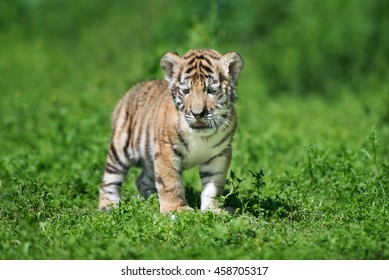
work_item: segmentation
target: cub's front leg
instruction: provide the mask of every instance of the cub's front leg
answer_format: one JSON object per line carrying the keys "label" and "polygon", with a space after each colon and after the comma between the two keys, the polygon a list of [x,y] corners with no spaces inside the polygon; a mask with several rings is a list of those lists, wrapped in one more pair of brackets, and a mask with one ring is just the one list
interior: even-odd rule
{"label": "cub's front leg", "polygon": [[160,211],[163,213],[176,210],[191,209],[187,204],[185,197],[181,175],[181,153],[171,145],[166,143],[157,147],[154,159],[155,182],[158,193],[160,206]]}
{"label": "cub's front leg", "polygon": [[210,159],[200,166],[200,176],[202,184],[201,203],[201,211],[214,210],[218,208],[219,204],[215,197],[219,196],[223,194],[226,181],[227,172],[230,165],[231,159],[231,148],[229,147],[224,150]]}

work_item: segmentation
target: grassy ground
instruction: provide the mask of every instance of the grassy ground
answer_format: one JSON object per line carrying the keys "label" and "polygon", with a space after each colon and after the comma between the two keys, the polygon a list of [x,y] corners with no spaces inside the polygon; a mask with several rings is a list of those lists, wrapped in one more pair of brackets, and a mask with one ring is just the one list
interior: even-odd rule
{"label": "grassy ground", "polygon": [[[81,34],[77,40],[59,39],[54,36],[30,37],[17,28],[1,33],[0,59],[0,259],[388,259],[389,129],[389,100],[387,83],[375,83],[354,89],[353,84],[338,85],[324,95],[291,95],[287,92],[273,96],[266,92],[257,78],[249,49],[242,49],[241,53],[247,62],[239,86],[240,97],[237,107],[240,122],[234,143],[232,166],[224,202],[236,208],[236,213],[217,216],[211,213],[180,213],[174,218],[159,213],[157,196],[145,201],[140,200],[133,185],[139,170],[131,170],[123,190],[123,204],[110,214],[97,212],[98,187],[103,174],[104,164],[110,133],[110,114],[120,96],[136,81],[162,75],[158,67],[160,53],[125,52],[126,46],[105,41],[101,47],[95,47],[97,34],[108,34],[104,29],[96,28],[93,34]],[[198,207],[200,186],[195,169],[184,174],[190,206]]]}

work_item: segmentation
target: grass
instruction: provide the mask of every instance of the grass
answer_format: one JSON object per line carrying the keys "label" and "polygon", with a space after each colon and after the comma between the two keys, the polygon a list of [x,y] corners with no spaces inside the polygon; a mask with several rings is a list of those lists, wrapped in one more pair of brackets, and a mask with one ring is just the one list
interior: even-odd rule
{"label": "grass", "polygon": [[[155,195],[146,201],[139,199],[133,183],[139,170],[132,169],[123,188],[123,203],[110,214],[97,212],[98,188],[103,172],[110,134],[110,114],[122,94],[135,82],[162,75],[157,66],[160,54],[104,39],[99,48],[93,48],[98,40],[97,30],[106,35],[111,31],[107,27],[82,33],[75,39],[40,36],[24,36],[23,31],[16,28],[1,32],[0,40],[9,44],[0,46],[0,200],[0,259],[388,259],[389,177],[389,100],[385,83],[375,83],[356,89],[349,83],[334,86],[332,91],[323,95],[282,93],[275,95],[268,94],[258,79],[249,48],[240,51],[247,62],[239,86],[240,98],[237,105],[239,125],[233,146],[234,152],[226,193],[220,200],[236,209],[235,214],[180,213],[174,218],[159,213],[158,200]],[[185,173],[186,192],[191,206],[198,207],[200,188],[196,169]],[[120,18],[112,23],[121,35]]]}

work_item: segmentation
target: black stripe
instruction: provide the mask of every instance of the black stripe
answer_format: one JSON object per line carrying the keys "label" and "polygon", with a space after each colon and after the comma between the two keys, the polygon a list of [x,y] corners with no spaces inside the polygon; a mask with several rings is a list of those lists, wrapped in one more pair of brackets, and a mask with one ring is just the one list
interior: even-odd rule
{"label": "black stripe", "polygon": [[[136,102],[132,103],[134,107],[133,108],[132,112],[137,112],[138,110],[139,103],[139,99],[137,99]],[[138,88],[139,90],[142,88]]]}
{"label": "black stripe", "polygon": [[[127,134],[127,138],[124,146],[123,149],[124,154],[128,156],[129,159],[130,157],[129,150],[129,146],[131,134],[131,130],[132,128],[131,126],[132,122],[130,118],[129,120],[129,124]],[[126,117],[127,119],[129,115],[127,111],[126,113]]]}
{"label": "black stripe", "polygon": [[157,176],[155,178],[155,182],[162,185],[165,190],[166,186],[162,178],[163,177]]}
{"label": "black stripe", "polygon": [[212,69],[210,67],[200,64],[200,68],[204,70],[205,70],[206,73],[204,74],[213,73]]}
{"label": "black stripe", "polygon": [[180,110],[184,104],[183,104],[182,100],[176,101],[175,99],[174,102],[177,110]]}
{"label": "black stripe", "polygon": [[[131,128],[129,128],[133,130],[133,134],[136,134],[135,133],[135,129],[137,125],[137,121],[136,120],[132,120],[131,123]],[[130,145],[133,149],[134,147],[134,142],[135,138],[134,140],[135,137],[131,137],[130,141]],[[133,136],[135,135],[131,135]]]}
{"label": "black stripe", "polygon": [[105,183],[104,182],[101,186],[102,188],[110,186],[115,186],[115,185],[120,187],[122,184],[122,182],[118,181],[117,182]]}
{"label": "black stripe", "polygon": [[122,172],[117,170],[118,169],[109,168],[111,167],[106,167],[105,170],[106,173],[113,174],[122,174]]}
{"label": "black stripe", "polygon": [[221,85],[224,81],[227,81],[227,78],[223,75],[219,75],[219,81]]}
{"label": "black stripe", "polygon": [[170,147],[175,155],[181,159],[183,158],[183,153],[173,145],[174,141],[173,142],[170,134],[168,137],[169,142],[168,140],[168,142],[164,141],[163,142],[169,146],[170,146]]}
{"label": "black stripe", "polygon": [[173,166],[171,168],[178,174],[182,174],[182,170],[179,169]]}
{"label": "black stripe", "polygon": [[196,68],[196,66],[192,65],[194,66],[189,67],[185,72],[187,74],[188,74]]}
{"label": "black stripe", "polygon": [[208,58],[204,56],[203,59],[210,65],[212,65],[212,63]]}
{"label": "black stripe", "polygon": [[128,169],[129,166],[124,163],[119,157],[117,153],[116,149],[111,141],[110,150],[115,160],[123,169]]}
{"label": "black stripe", "polygon": [[227,133],[225,137],[222,138],[218,143],[213,146],[213,148],[215,148],[219,146],[229,139],[231,136],[232,132],[228,132],[230,133]]}
{"label": "black stripe", "polygon": [[145,142],[146,140],[145,147],[145,154],[146,152],[145,156],[148,162],[150,162],[152,161],[150,153],[151,153],[150,138],[150,122],[148,122],[148,124],[146,128],[146,137]]}
{"label": "black stripe", "polygon": [[126,169],[124,170],[120,169],[119,166],[112,164],[108,162],[107,162],[105,166],[107,167],[105,168],[107,168],[114,171],[115,172],[122,174],[123,173],[127,170]]}
{"label": "black stripe", "polygon": [[107,161],[106,165],[108,168],[117,170],[119,172],[123,172],[123,170],[122,170],[117,166],[108,162]]}
{"label": "black stripe", "polygon": [[230,153],[231,148],[229,147],[227,147],[218,154],[214,156],[207,161],[202,164],[205,165],[209,164],[215,159],[219,157],[225,156],[229,151]]}
{"label": "black stripe", "polygon": [[218,60],[220,60],[220,57],[215,56],[211,54],[209,54],[207,55],[213,59]]}
{"label": "black stripe", "polygon": [[[142,131],[143,129],[143,125],[140,125],[140,126],[137,136],[136,134],[136,139],[135,143],[136,147],[135,149],[140,150],[140,144],[143,131]],[[148,120],[144,120],[142,121],[146,121]]]}
{"label": "black stripe", "polygon": [[182,145],[184,146],[187,151],[189,151],[189,147],[188,144],[185,139],[180,132],[176,126],[176,132]]}
{"label": "black stripe", "polygon": [[173,146],[171,146],[172,148],[173,153],[178,157],[181,159],[183,158],[183,153],[178,149]]}
{"label": "black stripe", "polygon": [[123,152],[126,156],[127,155],[128,158],[130,158],[129,150],[129,146],[130,136],[131,135],[127,134],[127,138],[125,144],[123,148]]}
{"label": "black stripe", "polygon": [[194,62],[196,59],[196,57],[193,57],[188,63],[189,65],[194,63]]}
{"label": "black stripe", "polygon": [[200,64],[200,68],[204,70],[208,73],[213,73],[212,69],[211,68],[207,66],[202,64],[201,62]]}
{"label": "black stripe", "polygon": [[200,172],[199,174],[202,180],[203,179],[209,177],[210,177],[221,174],[221,172],[209,172],[203,171],[205,172]]}
{"label": "black stripe", "polygon": [[111,152],[109,152],[108,155],[109,159],[111,162],[115,162],[115,159],[113,157]]}
{"label": "black stripe", "polygon": [[180,68],[178,73],[177,74],[178,80],[181,76],[183,71],[183,68]]}
{"label": "black stripe", "polygon": [[161,153],[160,152],[156,152],[154,155],[154,160],[161,156]]}
{"label": "black stripe", "polygon": [[110,191],[104,191],[104,194],[112,194],[110,195],[115,194],[114,192]]}
{"label": "black stripe", "polygon": [[193,56],[195,56],[195,52],[192,52],[190,53],[182,58],[187,59],[188,59]]}

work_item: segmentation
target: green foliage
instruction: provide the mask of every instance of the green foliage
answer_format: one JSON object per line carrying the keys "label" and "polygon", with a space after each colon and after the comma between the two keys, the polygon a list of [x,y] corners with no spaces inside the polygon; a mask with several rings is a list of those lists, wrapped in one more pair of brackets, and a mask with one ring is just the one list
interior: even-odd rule
{"label": "green foliage", "polygon": [[[65,51],[81,52],[79,62],[89,58],[82,53],[89,54],[93,51],[93,59],[105,68],[110,61],[117,67],[128,70],[131,75],[130,79],[140,80],[146,75],[154,75],[158,68],[158,59],[166,50],[175,50],[183,52],[190,48],[209,47],[227,51],[233,49],[250,58],[252,65],[245,68],[246,76],[259,80],[264,91],[274,93],[285,92],[299,94],[308,94],[314,92],[330,94],[338,84],[352,84],[354,88],[383,80],[388,70],[389,37],[385,31],[389,28],[388,14],[389,8],[387,1],[365,1],[361,0],[343,1],[313,1],[299,0],[289,1],[255,0],[235,1],[158,1],[154,0],[142,1],[116,1],[112,4],[102,0],[94,1],[92,6],[89,0],[71,1],[2,1],[0,12],[0,26],[2,30],[9,30],[13,35],[17,34],[34,39],[46,38],[45,43],[53,44],[57,47],[65,47]],[[142,54],[146,50],[149,54],[148,58]],[[75,42],[84,47],[75,48]],[[144,66],[139,71],[138,63]]]}
{"label": "green foliage", "polygon": [[[389,27],[387,1],[269,1],[113,1],[30,0],[26,1],[0,1],[0,233],[0,259],[389,259],[387,234],[389,171],[389,99],[387,82],[389,45],[387,31]],[[233,213],[176,213],[172,216],[159,214],[156,195],[146,201],[140,200],[133,185],[139,170],[131,170],[123,189],[123,202],[109,214],[97,212],[98,186],[102,177],[110,132],[110,114],[120,96],[135,82],[162,76],[158,61],[164,52],[177,50],[181,53],[199,47],[240,52],[246,62],[238,90],[240,98],[237,105],[239,124],[233,147],[233,158],[225,195],[220,198],[223,204],[233,208]],[[186,193],[191,206],[199,208],[200,187],[196,169],[185,174]]]}

